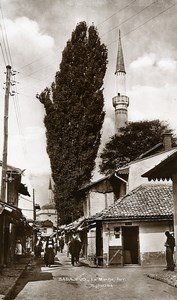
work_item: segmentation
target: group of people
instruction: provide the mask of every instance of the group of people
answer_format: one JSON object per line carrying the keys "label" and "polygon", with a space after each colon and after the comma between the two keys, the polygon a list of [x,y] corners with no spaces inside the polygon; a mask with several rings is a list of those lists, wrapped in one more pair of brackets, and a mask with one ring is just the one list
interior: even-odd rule
{"label": "group of people", "polygon": [[[55,254],[56,256],[57,251],[61,252],[62,254],[64,247],[64,243],[65,245],[64,239],[61,235],[55,244],[54,241],[50,236],[45,242],[39,237],[36,243],[34,251],[35,257],[41,257],[41,253],[44,248],[44,261],[46,266],[49,266],[54,264]],[[68,244],[68,250],[71,256],[71,263],[73,266],[79,264],[79,259],[82,246],[81,242],[77,234],[73,234],[73,235],[70,242]]]}
{"label": "group of people", "polygon": [[[46,243],[45,247],[44,256],[44,261],[47,267],[53,264],[54,264],[54,260],[56,252],[57,251],[63,252],[64,244],[64,238],[60,237],[56,246],[53,239],[49,237],[49,238]],[[175,265],[173,257],[175,244],[175,239],[172,234],[171,235],[169,231],[166,231],[165,234],[167,238],[165,243],[166,251],[166,256],[167,266],[165,270],[167,270],[174,271]],[[73,266],[79,264],[79,259],[82,246],[82,244],[77,234],[73,234],[71,241],[68,244],[68,253],[70,253],[71,257],[71,263]],[[36,244],[35,249],[35,256],[37,257],[41,257],[42,247],[43,249],[43,243],[41,239],[42,238],[39,238]]]}
{"label": "group of people", "polygon": [[57,247],[57,246],[56,242],[55,244],[53,238],[49,237],[48,239],[44,241],[39,237],[36,243],[34,250],[35,257],[40,258],[41,256],[42,250],[44,250],[44,261],[46,266],[50,266],[50,265],[54,264],[54,260],[56,252],[60,249],[61,253],[64,246],[64,239],[62,238],[59,239],[63,241],[61,243],[60,241],[60,246]]}

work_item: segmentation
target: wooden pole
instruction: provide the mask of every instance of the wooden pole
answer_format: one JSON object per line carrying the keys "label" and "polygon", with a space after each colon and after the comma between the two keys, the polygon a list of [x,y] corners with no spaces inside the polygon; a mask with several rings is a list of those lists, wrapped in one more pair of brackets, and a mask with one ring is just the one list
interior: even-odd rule
{"label": "wooden pole", "polygon": [[35,223],[36,219],[36,215],[35,200],[35,191],[33,188],[33,251],[34,251],[36,239],[36,234],[34,228]]}
{"label": "wooden pole", "polygon": [[5,94],[4,113],[4,140],[3,149],[2,168],[1,187],[1,201],[6,202],[6,184],[7,166],[7,161],[8,143],[8,122],[9,104],[10,85],[11,70],[11,66],[8,65],[6,68],[6,89]]}
{"label": "wooden pole", "polygon": [[[5,93],[4,112],[4,134],[3,139],[4,137],[3,146],[2,164],[1,183],[1,200],[2,202],[6,202],[6,190],[7,162],[8,142],[8,124],[9,104],[10,84],[11,70],[11,66],[7,65],[6,68],[6,82]],[[0,263],[2,266],[5,262],[5,233],[6,219],[4,215],[2,217],[2,226],[0,230],[2,230],[1,234],[2,238],[1,242],[0,259]],[[1,207],[2,209],[2,204]]]}

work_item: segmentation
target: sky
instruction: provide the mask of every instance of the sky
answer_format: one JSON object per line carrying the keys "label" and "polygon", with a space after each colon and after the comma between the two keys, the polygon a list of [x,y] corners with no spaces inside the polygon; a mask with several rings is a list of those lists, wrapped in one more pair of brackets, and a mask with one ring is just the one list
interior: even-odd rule
{"label": "sky", "polygon": [[[27,184],[31,198],[21,199],[21,207],[30,210],[33,191],[35,191],[35,201],[40,204],[48,202],[48,183],[51,175],[49,159],[46,150],[46,143],[45,128],[43,121],[45,114],[44,107],[36,98],[36,94],[42,92],[46,86],[50,87],[59,68],[65,46],[77,24],[82,21],[86,22],[88,26],[94,24],[97,28],[99,36],[108,49],[108,63],[104,83],[105,118],[102,130],[102,142],[100,150],[114,133],[114,109],[112,105],[112,99],[116,94],[116,79],[115,72],[118,42],[118,33],[120,28],[126,73],[126,93],[129,98],[128,121],[134,121],[158,119],[168,122],[177,134],[177,120],[176,116],[177,102],[177,34],[176,26],[177,0],[168,1],[164,0],[77,0],[1,0],[0,23],[1,29],[0,41],[1,45],[0,52],[0,123],[0,149],[2,149],[3,141],[4,88],[6,65],[11,65],[14,74],[11,78],[16,84],[10,88],[15,92],[15,96],[10,96],[9,103],[8,158],[8,164],[25,170],[22,182]],[[97,168],[92,179],[97,180],[100,176]]]}

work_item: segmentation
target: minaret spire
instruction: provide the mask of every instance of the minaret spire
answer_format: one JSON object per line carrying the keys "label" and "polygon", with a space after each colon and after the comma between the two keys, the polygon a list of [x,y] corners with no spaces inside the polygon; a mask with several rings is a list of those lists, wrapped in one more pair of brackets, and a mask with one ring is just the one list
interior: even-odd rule
{"label": "minaret spire", "polygon": [[53,200],[53,196],[52,198],[53,194],[52,187],[51,177],[49,180],[48,192],[48,196],[49,202],[52,202]]}
{"label": "minaret spire", "polygon": [[116,77],[116,90],[117,96],[113,97],[112,102],[113,100],[113,105],[115,109],[115,128],[116,134],[120,134],[120,130],[119,130],[121,127],[125,127],[128,121],[128,110],[127,110],[129,103],[129,99],[126,95],[126,81],[125,83],[126,75],[122,46],[120,29],[119,31],[118,50],[117,54],[116,69],[115,73]]}
{"label": "minaret spire", "polygon": [[115,73],[116,75],[120,72],[127,74],[126,73],[125,71],[124,60],[122,47],[121,38],[121,34],[119,29],[119,36],[118,49],[117,58],[116,69]]}

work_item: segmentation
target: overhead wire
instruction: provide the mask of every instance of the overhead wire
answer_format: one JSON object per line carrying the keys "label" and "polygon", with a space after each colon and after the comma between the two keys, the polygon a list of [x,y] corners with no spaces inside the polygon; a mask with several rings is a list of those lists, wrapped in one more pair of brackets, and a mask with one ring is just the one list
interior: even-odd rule
{"label": "overhead wire", "polygon": [[6,65],[6,61],[4,51],[2,47],[2,44],[0,43],[1,50],[4,63],[4,64],[6,68],[7,63]]}
{"label": "overhead wire", "polygon": [[28,202],[33,203],[33,201],[25,198],[26,197],[24,197],[20,195],[20,199],[22,199]]}
{"label": "overhead wire", "polygon": [[115,29],[119,27],[121,26],[119,25],[121,25],[132,19],[141,13],[152,5],[156,3],[157,2],[159,1],[157,0],[156,0],[150,4],[142,9],[138,12],[132,16],[123,21],[118,25],[108,31],[101,35],[101,37],[102,37],[108,33],[109,33]]}
{"label": "overhead wire", "polygon": [[[11,87],[10,95],[13,96],[13,102],[15,114],[17,122],[18,130],[19,130],[19,134],[23,136],[24,138],[24,134],[22,130],[23,126],[22,125],[21,115],[19,103],[18,94],[15,77],[16,73],[16,71],[12,70],[11,74],[14,78],[14,83],[16,84],[13,84],[15,91],[14,90],[13,92]],[[5,24],[3,10],[1,2],[0,3],[0,7],[2,22],[2,26],[0,22],[0,24],[2,31],[3,43],[5,51],[6,56],[6,60],[4,54],[4,60],[6,67],[8,63],[9,64],[10,64],[13,69],[13,63],[10,48],[8,39],[7,35],[6,26]],[[22,144],[22,150],[24,154],[25,157],[26,155],[26,147],[25,149],[23,142]],[[1,49],[2,47],[2,45],[1,43]],[[3,49],[2,49],[2,53],[3,53]],[[5,38],[4,36],[5,34]],[[7,60],[7,64],[6,63]],[[12,85],[12,82],[11,83]]]}
{"label": "overhead wire", "polygon": [[[135,2],[138,0],[134,0],[132,1],[127,5],[117,11],[109,17],[103,21],[96,25],[99,26],[104,23],[119,12],[130,6]],[[35,60],[28,64],[24,65],[24,66],[19,68],[19,70],[25,69],[24,68],[29,66],[36,62],[41,60],[44,57],[40,57],[40,58]],[[41,68],[36,71],[35,71],[32,73],[23,77],[22,79],[26,78],[27,77],[31,77],[31,75],[40,71],[43,69],[47,68],[45,67],[43,68]],[[54,62],[55,62],[59,60],[55,60]],[[20,73],[22,73],[21,71]],[[36,79],[35,77],[34,79]]]}
{"label": "overhead wire", "polygon": [[[9,57],[6,44],[3,31],[3,28],[0,22],[1,33],[2,37],[2,41],[1,45],[3,57],[5,63],[5,67],[8,63],[9,65]],[[4,51],[3,49],[4,46]]]}
{"label": "overhead wire", "polygon": [[109,17],[103,21],[97,24],[97,26],[99,26],[106,22],[107,21],[120,12],[126,8],[127,8],[133,4],[133,3],[137,1],[138,0],[134,0],[127,5],[117,11]]}
{"label": "overhead wire", "polygon": [[5,42],[7,43],[5,43],[7,47],[7,51],[8,55],[7,56],[10,63],[13,68],[13,66],[12,59],[10,49],[8,40],[7,36],[6,27],[5,25],[3,12],[1,3],[0,2],[0,7],[2,19],[4,29],[5,35]]}
{"label": "overhead wire", "polygon": [[[122,22],[122,23],[106,32],[107,33],[103,33],[101,37],[105,35],[109,32],[118,27],[124,23],[125,23],[129,21],[142,12],[147,9],[152,5],[157,2],[159,1],[157,0],[156,0],[150,4],[137,13],[128,18]],[[150,21],[155,18],[159,15],[163,13],[167,10],[172,8],[172,7],[176,5],[177,4],[174,4],[168,8],[160,13],[156,15],[156,16],[149,19],[147,21],[142,24],[138,26],[134,29],[129,31],[129,32],[124,35],[122,35],[122,38],[134,31],[141,27]],[[39,72],[43,69],[48,68],[46,67],[51,66],[51,64],[44,67],[38,69],[27,75],[25,75],[22,79],[29,77],[34,78],[35,80],[42,81],[40,80],[36,78],[31,76],[32,75]],[[126,6],[119,10],[108,18],[103,21],[103,22],[97,25],[102,24],[115,15],[122,10],[133,4],[136,0],[135,0],[131,2]],[[112,42],[106,45],[109,46],[113,43],[117,42],[119,40],[117,39]],[[39,59],[35,60],[35,62],[41,59],[40,57]],[[28,65],[32,64],[34,61],[28,64]],[[57,60],[53,61],[56,62]],[[45,80],[41,80],[43,81]]]}
{"label": "overhead wire", "polygon": [[[117,11],[113,14],[103,21],[97,24],[97,26],[100,26],[101,25],[111,18],[118,13],[132,5],[133,3],[137,1],[138,0],[134,0],[132,1],[127,5]],[[19,68],[19,70],[24,69],[26,67],[27,67],[40,60],[44,57],[46,57],[44,56],[42,57],[41,57],[38,59],[36,59],[30,63],[27,64]]]}
{"label": "overhead wire", "polygon": [[[135,31],[146,24],[152,20],[156,18],[160,15],[164,13],[176,5],[177,5],[177,3],[176,3],[165,9],[156,15],[147,20],[133,29],[126,33],[127,34],[122,35],[122,38]],[[111,29],[102,35],[102,36],[106,34],[119,26],[124,23],[129,21],[137,15],[139,14],[157,1],[154,1],[154,2],[144,8],[139,12],[130,17],[117,26]],[[124,9],[129,7],[137,0],[133,0],[135,1],[132,1],[127,5],[116,12],[102,22],[97,25],[98,26],[102,25],[104,23],[118,13]],[[32,77],[33,74],[37,73],[43,69],[47,68],[48,66],[40,68],[39,69],[23,77],[22,79],[29,77],[33,78]],[[42,57],[40,58],[35,60],[30,63],[24,66],[20,68],[23,69],[28,66],[29,66],[35,62],[41,60],[42,58]],[[106,45],[109,46],[118,41],[118,39],[117,39],[112,42]],[[1,7],[1,13],[3,17],[2,9]],[[33,77],[35,80],[39,80],[37,78]],[[4,64],[5,62],[5,54],[4,56]],[[8,45],[8,51],[10,50]],[[18,108],[15,109],[18,111]],[[8,42],[7,40],[6,38],[6,42]],[[19,124],[19,127],[20,129],[20,125]],[[1,47],[2,49],[2,44]],[[17,96],[18,98],[18,93]],[[39,81],[41,81],[40,79]],[[18,122],[20,123],[20,121]],[[56,63],[56,60],[55,61]],[[18,113],[17,114],[18,116]]]}
{"label": "overhead wire", "polygon": [[[162,11],[156,15],[147,20],[143,23],[139,25],[125,34],[121,36],[123,37],[121,38],[123,38],[129,34],[135,31],[140,28],[146,24],[160,15],[171,9],[173,7],[177,5],[177,3],[176,3],[172,5],[168,8]],[[106,45],[109,46],[114,43],[118,41],[118,39],[115,40],[110,43]]]}

